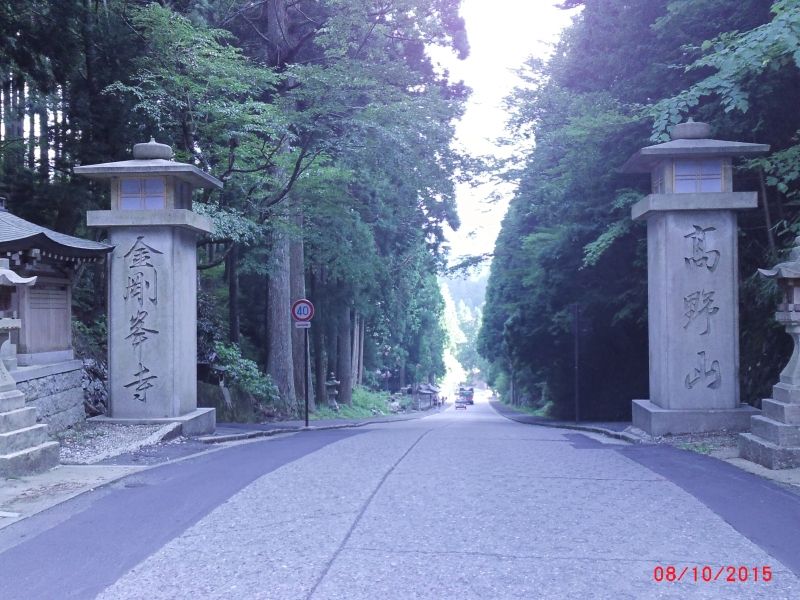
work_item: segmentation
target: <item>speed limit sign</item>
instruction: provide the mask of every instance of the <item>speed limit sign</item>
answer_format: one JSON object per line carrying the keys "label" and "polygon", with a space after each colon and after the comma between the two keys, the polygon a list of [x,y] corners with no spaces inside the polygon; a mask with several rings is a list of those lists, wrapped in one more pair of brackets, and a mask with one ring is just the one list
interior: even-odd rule
{"label": "speed limit sign", "polygon": [[292,304],[291,311],[293,320],[298,323],[310,323],[314,315],[314,306],[308,299],[299,299]]}

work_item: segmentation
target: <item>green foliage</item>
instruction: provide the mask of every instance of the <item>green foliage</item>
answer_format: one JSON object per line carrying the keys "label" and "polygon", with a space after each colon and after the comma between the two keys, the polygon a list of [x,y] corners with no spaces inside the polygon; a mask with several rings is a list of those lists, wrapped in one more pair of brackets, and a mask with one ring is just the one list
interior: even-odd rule
{"label": "green foliage", "polygon": [[[130,159],[130,147],[153,136],[176,149],[176,159],[195,165],[225,182],[223,191],[196,193],[193,210],[213,220],[214,234],[199,240],[200,283],[198,356],[205,363],[223,339],[236,338],[232,326],[238,321],[240,359],[267,363],[270,325],[266,318],[267,280],[286,272],[273,245],[275,231],[306,245],[300,280],[304,278],[319,310],[315,322],[322,336],[321,361],[336,369],[337,310],[344,305],[365,325],[365,367],[370,373],[391,371],[390,387],[441,375],[446,337],[442,324],[443,304],[434,280],[445,264],[444,225],[459,226],[455,209],[454,174],[468,163],[452,147],[453,123],[463,109],[466,90],[435,71],[426,53],[426,44],[442,45],[464,56],[468,50],[458,0],[393,0],[378,7],[372,0],[275,0],[266,11],[263,4],[210,0],[178,2],[90,2],[37,0],[0,7],[0,63],[4,73],[20,74],[30,92],[23,112],[30,117],[43,104],[50,115],[50,130],[33,144],[43,142],[53,164],[26,158],[24,144],[5,135],[0,146],[0,187],[19,215],[67,233],[85,234],[82,217],[87,208],[107,208],[107,188],[70,175],[72,165]],[[77,314],[84,322],[93,323],[104,310],[102,271],[84,276],[76,290]],[[257,394],[268,395],[256,380],[246,379]]]}
{"label": "green foliage", "polygon": [[513,407],[514,408],[519,411],[534,416],[547,418],[551,416],[551,412],[553,408],[552,402],[548,402],[544,405],[540,407],[525,405],[512,405],[509,398],[503,398],[503,403]]}
{"label": "green foliage", "polygon": [[[765,174],[765,184],[775,189],[788,200],[796,201],[800,192],[800,143],[788,148],[774,152],[767,157],[754,159],[746,162],[744,168],[751,170],[762,170]],[[796,135],[800,136],[800,129]]]}
{"label": "green foliage", "polygon": [[[134,108],[159,131],[173,134],[187,153],[196,155],[206,165],[219,164],[224,158],[212,155],[225,146],[230,136],[249,136],[257,131],[274,133],[279,119],[275,107],[258,99],[272,90],[279,79],[273,71],[248,60],[239,49],[231,44],[233,37],[230,32],[198,25],[169,8],[152,3],[131,12],[131,23],[141,35],[143,50],[132,84],[118,82],[106,87],[106,93],[131,94],[135,99]],[[220,148],[211,144],[223,142]],[[195,144],[201,144],[199,153]],[[206,158],[203,153],[213,153]]]}
{"label": "green foliage", "polygon": [[[790,108],[799,94],[793,55],[798,14],[796,3],[776,2],[772,20],[761,1],[751,0],[736,4],[723,0],[651,0],[635,3],[613,0],[586,3],[574,26],[565,32],[554,56],[547,64],[530,60],[523,73],[526,84],[509,99],[510,120],[522,143],[535,138],[536,146],[515,157],[507,176],[519,183],[495,248],[478,347],[490,364],[489,379],[508,397],[512,386],[517,403],[530,404],[546,385],[555,417],[572,416],[573,376],[573,302],[580,307],[580,396],[586,400],[583,418],[630,418],[630,399],[647,395],[646,277],[644,228],[630,221],[630,206],[648,192],[648,178],[623,175],[618,171],[627,158],[647,143],[648,127],[641,116],[654,116],[657,140],[670,124],[683,119],[688,110],[726,132],[723,138],[777,143],[779,152],[736,173],[739,189],[758,189],[757,168],[764,169],[767,186],[783,193],[796,189],[796,166],[792,162],[798,118]],[[768,350],[783,343],[772,340],[760,302],[745,300],[741,321],[753,327],[753,333],[743,333],[743,355],[759,363],[766,378],[774,376]],[[748,276],[757,264],[771,264],[753,233],[745,233],[740,246],[743,271]],[[763,388],[763,377],[745,377],[743,396],[753,402]],[[786,204],[779,204],[781,231],[791,231],[795,217]],[[764,230],[756,214],[743,216],[743,231]],[[748,111],[741,123],[731,118],[732,109]],[[748,300],[758,284],[742,286]]]}
{"label": "green foliage", "polygon": [[[632,223],[625,214],[620,220],[613,222],[593,241],[584,246],[584,256],[583,267],[590,267],[595,266],[600,259],[616,240],[622,238],[629,233]],[[643,198],[642,194],[635,190],[624,190],[619,195],[613,205],[614,210],[625,210],[626,213],[631,206]]]}
{"label": "green foliage", "polygon": [[216,357],[215,364],[222,373],[227,384],[236,386],[243,391],[251,394],[260,402],[264,404],[276,404],[279,400],[278,390],[269,376],[260,371],[256,362],[243,357],[238,346],[231,344],[217,343],[215,347]]}
{"label": "green foliage", "polygon": [[84,358],[90,358],[102,362],[106,362],[107,352],[107,324],[105,316],[104,316],[88,324],[82,322],[76,319],[72,320],[73,344],[78,356]]}
{"label": "green foliage", "polygon": [[214,298],[209,292],[201,288],[198,292],[197,321],[197,347],[198,363],[212,363],[217,353],[217,345],[221,342],[223,335],[223,322],[218,313]]}
{"label": "green foliage", "polygon": [[352,405],[341,404],[338,412],[337,412],[323,405],[317,408],[312,417],[315,420],[346,419],[351,419],[364,418],[389,414],[389,394],[386,392],[378,392],[372,391],[360,386],[356,386],[353,391]]}
{"label": "green foliage", "polygon": [[770,80],[762,77],[765,73],[774,73],[792,66],[796,69],[800,67],[800,11],[796,0],[777,0],[770,9],[774,15],[773,20],[745,32],[733,31],[725,32],[714,38],[702,41],[700,49],[706,54],[686,67],[687,72],[712,72],[681,92],[654,104],[650,113],[654,116],[653,139],[664,140],[669,126],[680,121],[689,110],[698,106],[705,97],[712,96],[717,97],[724,112],[738,111],[745,114],[751,107],[751,94],[757,90],[763,93],[763,85]]}

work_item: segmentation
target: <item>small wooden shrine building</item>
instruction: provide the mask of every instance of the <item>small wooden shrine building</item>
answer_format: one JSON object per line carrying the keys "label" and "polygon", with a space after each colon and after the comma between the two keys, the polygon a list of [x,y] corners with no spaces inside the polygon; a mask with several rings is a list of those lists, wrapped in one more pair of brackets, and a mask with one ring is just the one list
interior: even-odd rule
{"label": "small wooden shrine building", "polygon": [[17,361],[20,366],[54,363],[73,359],[71,324],[71,291],[73,279],[78,267],[83,263],[100,261],[112,250],[112,246],[59,233],[29,222],[10,213],[0,200],[0,258],[8,258],[12,269],[23,277],[38,276],[36,284],[31,287],[0,287],[0,317],[17,317],[23,321],[17,338],[11,341],[17,345]]}

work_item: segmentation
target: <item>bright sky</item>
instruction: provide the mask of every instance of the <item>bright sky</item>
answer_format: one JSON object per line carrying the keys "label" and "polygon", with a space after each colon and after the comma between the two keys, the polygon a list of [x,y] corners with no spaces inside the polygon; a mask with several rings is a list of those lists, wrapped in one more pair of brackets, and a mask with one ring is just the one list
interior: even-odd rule
{"label": "bright sky", "polygon": [[[456,128],[456,143],[474,155],[497,155],[502,151],[494,142],[504,134],[506,116],[502,106],[503,100],[520,82],[515,73],[529,56],[547,57],[562,29],[569,24],[575,11],[565,11],[556,7],[558,0],[463,0],[461,14],[465,20],[470,48],[470,56],[464,62],[438,49],[431,49],[431,56],[450,71],[452,81],[462,80],[473,90],[464,116]],[[476,187],[461,183],[457,190],[457,199],[462,225],[459,231],[448,233],[452,257],[492,252],[513,188],[487,183]],[[500,199],[491,204],[487,199],[499,195]]]}

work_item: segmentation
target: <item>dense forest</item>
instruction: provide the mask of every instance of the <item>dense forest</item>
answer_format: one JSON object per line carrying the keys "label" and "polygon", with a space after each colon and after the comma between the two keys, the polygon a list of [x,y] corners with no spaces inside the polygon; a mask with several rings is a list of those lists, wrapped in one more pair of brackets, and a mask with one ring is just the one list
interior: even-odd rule
{"label": "dense forest", "polygon": [[[461,113],[468,90],[432,67],[425,45],[442,45],[465,57],[469,50],[457,0],[180,0],[156,2],[130,0],[13,0],[0,4],[0,192],[16,215],[65,233],[102,238],[104,232],[85,229],[86,210],[109,207],[106,187],[72,175],[73,166],[129,159],[132,145],[152,138],[172,146],[177,160],[191,163],[224,181],[224,191],[194,197],[194,210],[213,218],[214,235],[199,240],[199,362],[223,367],[232,378],[284,414],[296,414],[301,403],[306,361],[310,361],[317,399],[324,397],[324,381],[330,372],[341,382],[339,400],[349,402],[355,384],[393,388],[438,377],[444,372],[444,303],[436,277],[445,267],[444,226],[459,227],[453,195],[456,174],[466,172],[465,159],[451,148],[453,122]],[[84,268],[75,295],[78,333],[101,354],[105,328],[104,270]],[[288,307],[299,297],[309,297],[317,306],[307,358],[301,331],[292,329]]]}
{"label": "dense forest", "polygon": [[490,380],[512,402],[539,405],[552,401],[551,414],[573,416],[573,328],[578,310],[581,417],[630,419],[630,399],[648,397],[647,292],[645,226],[630,220],[630,206],[649,192],[649,177],[621,174],[620,166],[641,147],[666,140],[668,127],[689,117],[711,124],[714,138],[771,144],[771,153],[766,158],[739,163],[734,175],[734,189],[758,191],[760,208],[739,214],[741,369],[742,400],[755,404],[767,396],[789,354],[791,341],[774,322],[775,290],[756,275],[756,268],[774,264],[800,231],[800,111],[800,3],[796,0],[566,0],[564,7],[582,7],[548,61],[529,60],[522,72],[525,82],[509,99],[509,126],[515,142],[529,148],[505,166],[504,176],[519,183],[495,247],[479,344],[480,351],[490,363]]}

